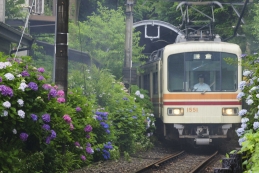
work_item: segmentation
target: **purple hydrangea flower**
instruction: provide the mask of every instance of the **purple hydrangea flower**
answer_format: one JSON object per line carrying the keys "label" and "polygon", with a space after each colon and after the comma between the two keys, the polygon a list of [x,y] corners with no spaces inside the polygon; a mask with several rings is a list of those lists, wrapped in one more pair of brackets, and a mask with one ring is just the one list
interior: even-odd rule
{"label": "purple hydrangea flower", "polygon": [[83,155],[81,155],[81,158],[84,162],[86,159],[87,158]]}
{"label": "purple hydrangea flower", "polygon": [[20,74],[24,77],[27,77],[31,75],[26,71],[24,71]]}
{"label": "purple hydrangea flower", "polygon": [[90,138],[90,134],[87,134],[86,137],[88,140]]}
{"label": "purple hydrangea flower", "polygon": [[70,116],[66,114],[66,115],[63,116],[63,118],[67,123],[71,123],[71,121],[72,121]]}
{"label": "purple hydrangea flower", "polygon": [[42,120],[45,122],[50,122],[50,115],[49,114],[45,114],[43,115],[42,116]]}
{"label": "purple hydrangea flower", "polygon": [[26,133],[22,133],[20,134],[20,138],[22,141],[26,141],[28,137],[28,134]]}
{"label": "purple hydrangea flower", "polygon": [[76,147],[80,147],[80,146],[79,142],[75,142],[74,144]]}
{"label": "purple hydrangea flower", "polygon": [[2,82],[2,77],[0,77],[0,82]]}
{"label": "purple hydrangea flower", "polygon": [[90,147],[86,147],[86,152],[89,154],[93,154],[94,152],[94,150]]}
{"label": "purple hydrangea flower", "polygon": [[81,109],[80,107],[76,107],[76,111],[78,112],[82,110]]}
{"label": "purple hydrangea flower", "polygon": [[49,144],[51,140],[51,137],[49,135],[46,139],[46,144]]}
{"label": "purple hydrangea flower", "polygon": [[91,147],[91,144],[89,143],[88,142],[86,146],[88,147]]}
{"label": "purple hydrangea flower", "polygon": [[53,130],[51,130],[51,139],[57,138],[56,137],[56,132]]}
{"label": "purple hydrangea flower", "polygon": [[9,87],[4,85],[0,85],[0,91],[3,96],[8,96],[12,97],[13,95],[13,90]]}
{"label": "purple hydrangea flower", "polygon": [[91,132],[92,130],[92,126],[91,125],[87,125],[84,129],[85,132]]}
{"label": "purple hydrangea flower", "polygon": [[31,117],[33,121],[37,121],[38,118],[37,115],[33,114],[31,114]]}
{"label": "purple hydrangea flower", "polygon": [[48,90],[52,88],[53,87],[49,84],[44,84],[42,85],[43,89]]}
{"label": "purple hydrangea flower", "polygon": [[46,70],[42,67],[41,67],[37,69],[39,71],[37,72],[44,73],[45,71]]}
{"label": "purple hydrangea flower", "polygon": [[51,130],[50,129],[50,126],[47,124],[43,124],[42,128],[47,131]]}
{"label": "purple hydrangea flower", "polygon": [[49,93],[48,96],[49,100],[50,98],[51,97],[56,97],[57,95],[57,90],[52,88]]}
{"label": "purple hydrangea flower", "polygon": [[28,87],[35,91],[39,90],[38,89],[38,85],[34,82],[30,82],[28,85]]}
{"label": "purple hydrangea flower", "polygon": [[42,81],[43,80],[45,79],[41,74],[38,78],[38,80]]}

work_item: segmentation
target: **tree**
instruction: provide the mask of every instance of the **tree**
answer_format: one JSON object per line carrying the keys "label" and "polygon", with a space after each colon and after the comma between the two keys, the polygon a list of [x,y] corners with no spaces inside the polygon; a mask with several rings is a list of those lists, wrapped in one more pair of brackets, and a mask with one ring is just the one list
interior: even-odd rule
{"label": "tree", "polygon": [[11,19],[15,18],[19,18],[24,17],[24,15],[22,9],[22,4],[26,3],[25,2],[25,0],[6,0],[6,7],[5,16],[7,16],[7,18]]}
{"label": "tree", "polygon": [[[125,17],[124,12],[120,7],[116,10],[110,10],[106,7],[103,7],[99,2],[98,4],[99,7],[97,13],[94,13],[90,16],[88,16],[87,20],[83,22],[79,22],[78,25],[71,23],[69,24],[70,42],[70,47],[79,50],[82,48],[82,51],[88,51],[91,57],[97,59],[103,66],[103,67],[111,70],[111,73],[117,77],[117,79],[122,77],[122,71],[124,59],[125,32],[125,23],[124,19]],[[138,47],[139,39],[139,33],[133,33],[133,62],[138,62],[139,59],[145,57],[141,53],[143,47]]]}

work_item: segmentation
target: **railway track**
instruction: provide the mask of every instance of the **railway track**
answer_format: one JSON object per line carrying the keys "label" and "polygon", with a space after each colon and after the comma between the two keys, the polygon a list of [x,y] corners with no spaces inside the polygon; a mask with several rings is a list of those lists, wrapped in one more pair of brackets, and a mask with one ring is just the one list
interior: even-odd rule
{"label": "railway track", "polygon": [[159,173],[167,172],[174,173],[180,173],[178,172],[185,173],[197,173],[203,169],[204,169],[205,165],[212,160],[213,160],[218,153],[218,151],[214,153],[211,155],[201,155],[186,153],[185,151],[181,151],[181,152],[174,154],[169,155],[145,167],[137,171],[136,173],[152,173],[150,172]]}

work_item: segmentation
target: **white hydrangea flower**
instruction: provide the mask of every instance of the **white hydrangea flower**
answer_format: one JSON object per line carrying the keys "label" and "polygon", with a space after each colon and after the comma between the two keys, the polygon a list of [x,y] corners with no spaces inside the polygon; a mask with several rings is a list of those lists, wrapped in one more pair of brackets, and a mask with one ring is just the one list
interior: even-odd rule
{"label": "white hydrangea flower", "polygon": [[135,95],[140,96],[140,94],[141,94],[139,90],[138,89],[135,93]]}
{"label": "white hydrangea flower", "polygon": [[256,114],[255,113],[254,119],[258,119],[258,115]]}
{"label": "white hydrangea flower", "polygon": [[237,95],[237,99],[240,99],[244,96],[246,95],[242,92],[241,92]]}
{"label": "white hydrangea flower", "polygon": [[10,73],[7,73],[3,76],[7,77],[5,78],[9,80],[14,80],[15,79],[14,75]]}
{"label": "white hydrangea flower", "polygon": [[19,87],[18,89],[19,89],[23,91],[25,90],[26,87],[27,89],[28,85],[26,83],[22,82]]}
{"label": "white hydrangea flower", "polygon": [[4,62],[5,66],[7,67],[11,67],[13,65],[9,62]]}
{"label": "white hydrangea flower", "polygon": [[141,94],[138,96],[142,99],[145,97],[143,96],[145,95]]}
{"label": "white hydrangea flower", "polygon": [[236,132],[239,137],[243,135],[245,131],[243,128],[238,128],[236,131]]}
{"label": "white hydrangea flower", "polygon": [[3,104],[4,107],[6,108],[10,108],[11,107],[11,103],[9,101],[5,101]]}
{"label": "white hydrangea flower", "polygon": [[239,111],[239,116],[242,116],[246,114],[247,112],[247,110],[245,109],[243,109]]}
{"label": "white hydrangea flower", "polygon": [[5,68],[5,64],[2,62],[0,62],[0,69],[4,69]]}
{"label": "white hydrangea flower", "polygon": [[259,98],[259,94],[256,94],[256,97]]}
{"label": "white hydrangea flower", "polygon": [[241,127],[244,129],[246,129],[247,125],[248,124],[243,123],[242,125],[241,123]]}
{"label": "white hydrangea flower", "polygon": [[22,99],[18,99],[17,101],[20,106],[23,106],[24,105],[24,101]]}
{"label": "white hydrangea flower", "polygon": [[19,77],[18,78],[23,76],[20,74],[19,74],[15,76]]}
{"label": "white hydrangea flower", "polygon": [[246,85],[246,81],[241,81],[239,85],[239,89],[243,90],[244,89]]}
{"label": "white hydrangea flower", "polygon": [[255,76],[251,79],[255,81],[256,79],[257,81],[257,77]]}
{"label": "white hydrangea flower", "polygon": [[18,114],[21,118],[25,118],[25,112],[22,110],[18,110],[17,114],[18,112]]}
{"label": "white hydrangea flower", "polygon": [[251,71],[246,70],[243,72],[243,76],[247,76],[251,74]]}
{"label": "white hydrangea flower", "polygon": [[14,128],[12,132],[14,133],[12,134],[17,134],[17,130],[15,129]]}
{"label": "white hydrangea flower", "polygon": [[245,123],[249,121],[249,119],[245,117],[246,118],[242,118],[241,121],[243,123]]}
{"label": "white hydrangea flower", "polygon": [[150,114],[150,116],[154,117],[154,114]]}
{"label": "white hydrangea flower", "polygon": [[245,102],[249,105],[250,105],[254,103],[255,102],[251,99],[250,99]]}
{"label": "white hydrangea flower", "polygon": [[245,137],[242,138],[240,138],[239,141],[238,141],[240,146],[242,146],[242,143],[247,140],[246,139]]}
{"label": "white hydrangea flower", "polygon": [[253,125],[254,130],[258,129],[259,127],[259,122],[254,122]]}
{"label": "white hydrangea flower", "polygon": [[3,112],[3,116],[8,116],[8,111],[4,110]]}

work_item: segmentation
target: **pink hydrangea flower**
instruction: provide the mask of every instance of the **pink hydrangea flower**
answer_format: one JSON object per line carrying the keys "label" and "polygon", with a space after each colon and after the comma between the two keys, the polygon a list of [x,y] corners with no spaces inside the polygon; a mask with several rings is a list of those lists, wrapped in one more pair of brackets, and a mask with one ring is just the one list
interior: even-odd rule
{"label": "pink hydrangea flower", "polygon": [[70,130],[74,130],[74,127],[72,123],[70,123]]}
{"label": "pink hydrangea flower", "polygon": [[62,103],[66,102],[65,101],[65,98],[59,97],[58,99],[57,97],[57,102]]}
{"label": "pink hydrangea flower", "polygon": [[72,121],[71,117],[70,116],[66,114],[66,115],[63,116],[63,118],[67,123],[71,123]]}
{"label": "pink hydrangea flower", "polygon": [[65,94],[63,90],[58,90],[57,95],[60,97],[64,97]]}

